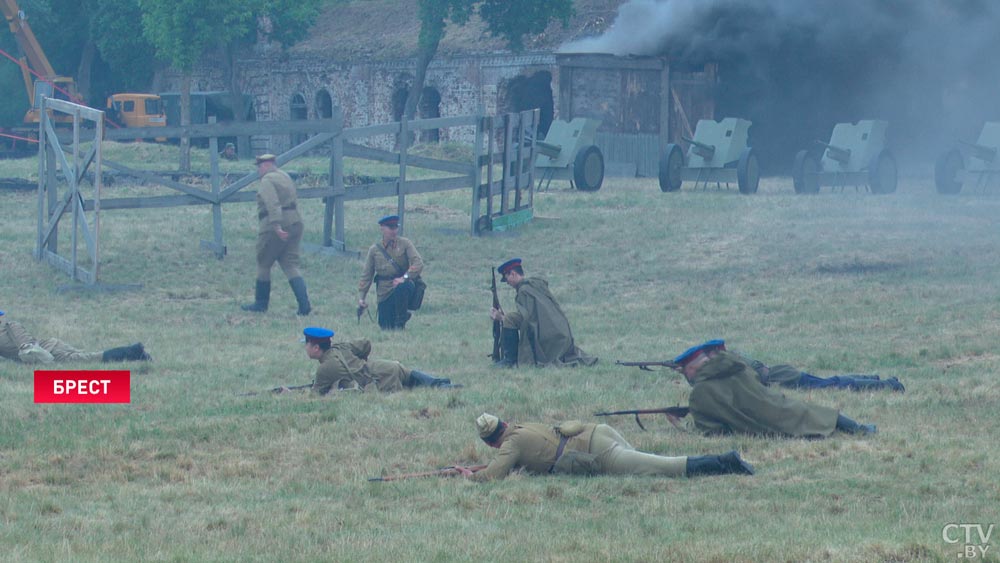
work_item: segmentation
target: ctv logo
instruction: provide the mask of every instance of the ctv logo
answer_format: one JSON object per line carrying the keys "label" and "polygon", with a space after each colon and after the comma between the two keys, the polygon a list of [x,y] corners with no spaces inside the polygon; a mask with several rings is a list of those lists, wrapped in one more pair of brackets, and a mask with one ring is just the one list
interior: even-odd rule
{"label": "ctv logo", "polygon": [[126,370],[63,370],[53,371],[37,370],[34,375],[34,403],[130,403],[130,372]]}
{"label": "ctv logo", "polygon": [[984,558],[990,549],[990,541],[994,528],[994,524],[962,523],[948,523],[942,529],[942,537],[945,542],[952,545],[961,544],[962,550],[958,552],[958,557],[969,559]]}

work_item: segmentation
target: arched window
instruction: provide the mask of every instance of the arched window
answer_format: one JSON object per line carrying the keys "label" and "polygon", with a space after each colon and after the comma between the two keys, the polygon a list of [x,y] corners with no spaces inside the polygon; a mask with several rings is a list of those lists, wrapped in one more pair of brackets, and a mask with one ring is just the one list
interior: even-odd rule
{"label": "arched window", "polygon": [[541,138],[545,136],[554,118],[554,102],[551,84],[552,78],[551,71],[538,71],[529,77],[523,75],[514,78],[498,89],[498,106],[502,111],[517,112],[538,108],[540,112],[539,116],[538,133]]}
{"label": "arched window", "polygon": [[[290,120],[307,120],[308,116],[308,110],[304,96],[297,93],[292,96],[290,104]],[[290,142],[293,147],[302,143],[307,139],[307,135],[303,133],[292,133],[290,136]]]}
{"label": "arched window", "polygon": [[321,119],[328,119],[333,117],[333,102],[330,94],[326,89],[322,89],[317,92],[315,99],[315,105],[317,117]]}

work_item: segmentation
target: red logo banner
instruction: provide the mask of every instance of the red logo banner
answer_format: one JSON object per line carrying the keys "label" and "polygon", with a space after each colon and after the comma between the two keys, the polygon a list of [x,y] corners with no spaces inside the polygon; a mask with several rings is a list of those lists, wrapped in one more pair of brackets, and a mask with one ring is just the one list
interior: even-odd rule
{"label": "red logo banner", "polygon": [[34,374],[34,403],[130,403],[130,371],[126,370],[36,370]]}

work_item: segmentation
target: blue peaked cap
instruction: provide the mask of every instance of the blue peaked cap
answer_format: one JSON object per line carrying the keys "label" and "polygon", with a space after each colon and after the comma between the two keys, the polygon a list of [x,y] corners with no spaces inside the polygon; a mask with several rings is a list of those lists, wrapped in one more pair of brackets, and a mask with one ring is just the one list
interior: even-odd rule
{"label": "blue peaked cap", "polygon": [[723,339],[713,339],[692,347],[686,350],[674,359],[674,363],[683,364],[691,359],[700,352],[705,352],[716,349],[725,349],[725,343]]}
{"label": "blue peaked cap", "polygon": [[330,339],[335,335],[334,331],[323,327],[306,327],[303,332],[304,336],[303,341]]}
{"label": "blue peaked cap", "polygon": [[514,267],[522,265],[522,258],[513,258],[498,266],[497,271],[504,277]]}
{"label": "blue peaked cap", "polygon": [[378,224],[381,226],[394,226],[398,225],[400,221],[400,217],[397,215],[387,215],[378,220]]}

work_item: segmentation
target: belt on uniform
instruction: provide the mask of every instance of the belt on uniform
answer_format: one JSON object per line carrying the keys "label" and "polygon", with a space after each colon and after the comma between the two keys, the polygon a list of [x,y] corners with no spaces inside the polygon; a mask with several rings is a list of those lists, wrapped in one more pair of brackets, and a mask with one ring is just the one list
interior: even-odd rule
{"label": "belt on uniform", "polygon": [[394,279],[399,276],[375,276],[375,281],[378,282],[386,281],[390,281]]}
{"label": "belt on uniform", "polygon": [[560,436],[560,441],[557,450],[555,458],[553,464],[549,467],[548,473],[553,473],[556,464],[562,456],[566,445],[569,439],[568,437],[564,436]]}
{"label": "belt on uniform", "polygon": [[[288,206],[282,206],[281,209],[284,210],[294,210],[298,207],[294,203]],[[262,219],[266,217],[268,212],[264,211],[260,211],[258,215],[258,219]]]}

